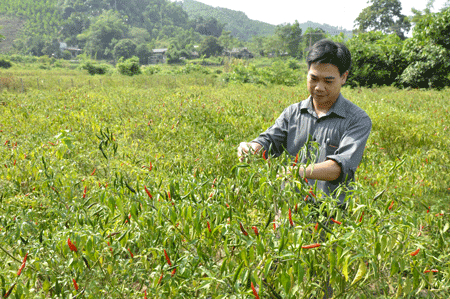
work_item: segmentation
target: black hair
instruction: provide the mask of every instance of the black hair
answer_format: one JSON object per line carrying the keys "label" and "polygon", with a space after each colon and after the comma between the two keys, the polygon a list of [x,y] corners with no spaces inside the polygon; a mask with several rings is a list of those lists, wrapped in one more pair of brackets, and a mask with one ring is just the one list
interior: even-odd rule
{"label": "black hair", "polygon": [[335,42],[327,39],[322,39],[314,44],[311,49],[307,57],[306,61],[309,69],[312,63],[316,63],[331,64],[337,67],[341,76],[347,71],[349,71],[351,67],[351,54],[348,48],[344,44]]}

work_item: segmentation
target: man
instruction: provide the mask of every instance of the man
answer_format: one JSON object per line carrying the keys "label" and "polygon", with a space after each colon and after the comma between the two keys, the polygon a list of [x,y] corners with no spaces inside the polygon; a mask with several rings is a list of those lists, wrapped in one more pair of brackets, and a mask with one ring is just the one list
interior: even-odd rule
{"label": "man", "polygon": [[[366,112],[342,96],[340,92],[341,88],[346,82],[351,65],[351,54],[345,45],[328,40],[322,40],[314,44],[307,58],[308,69],[307,86],[311,96],[302,102],[294,104],[285,109],[275,123],[257,138],[251,142],[243,142],[239,145],[238,156],[242,162],[244,155],[251,153],[264,153],[279,157],[285,149],[291,156],[296,156],[305,143],[310,139],[318,143],[319,148],[313,168],[309,165],[304,174],[304,167],[299,167],[299,175],[308,179],[309,183],[313,185],[317,179],[317,186],[328,195],[332,195],[335,190],[342,184],[346,186],[353,180],[356,169],[362,158],[366,142],[371,131],[372,123]],[[342,192],[339,197],[340,203],[345,201],[346,192]],[[306,164],[307,157],[303,157],[301,163]]]}

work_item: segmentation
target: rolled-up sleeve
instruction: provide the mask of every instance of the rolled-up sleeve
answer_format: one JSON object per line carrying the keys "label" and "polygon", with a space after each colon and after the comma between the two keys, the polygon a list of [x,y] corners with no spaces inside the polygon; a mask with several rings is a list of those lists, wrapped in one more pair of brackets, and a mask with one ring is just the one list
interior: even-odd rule
{"label": "rolled-up sleeve", "polygon": [[278,156],[282,154],[283,150],[286,148],[288,129],[289,131],[289,114],[290,116],[289,108],[291,107],[287,107],[277,119],[274,124],[252,141],[261,144],[267,152],[274,156]]}
{"label": "rolled-up sleeve", "polygon": [[347,182],[354,179],[355,173],[358,166],[362,159],[366,143],[370,133],[372,126],[371,120],[367,114],[361,110],[361,114],[353,118],[347,129],[345,131],[340,140],[338,148],[333,155],[326,155],[327,160],[333,160],[337,162],[341,168],[341,176],[333,183]]}

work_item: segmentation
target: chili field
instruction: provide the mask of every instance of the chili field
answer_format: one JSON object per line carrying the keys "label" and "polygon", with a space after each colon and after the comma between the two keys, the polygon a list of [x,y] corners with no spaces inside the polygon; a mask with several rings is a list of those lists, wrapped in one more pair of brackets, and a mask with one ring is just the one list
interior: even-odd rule
{"label": "chili field", "polygon": [[217,75],[199,73],[142,75],[130,77],[116,75],[90,76],[78,70],[40,71],[14,69],[0,73],[0,212],[0,290],[2,297],[21,298],[299,298],[322,297],[328,283],[335,298],[448,298],[450,294],[450,141],[449,90],[401,90],[389,87],[365,89],[343,87],[342,94],[365,110],[374,123],[362,162],[357,172],[354,194],[345,210],[297,177],[291,177],[285,185],[281,169],[291,163],[291,157],[268,158],[249,157],[243,164],[237,160],[237,146],[242,141],[250,141],[274,122],[284,108],[307,97],[306,82],[296,86],[240,84],[223,83]]}

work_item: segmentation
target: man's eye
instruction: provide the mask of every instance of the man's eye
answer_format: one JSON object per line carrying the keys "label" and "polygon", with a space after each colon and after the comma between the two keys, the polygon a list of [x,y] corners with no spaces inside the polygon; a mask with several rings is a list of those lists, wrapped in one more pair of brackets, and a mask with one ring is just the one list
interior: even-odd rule
{"label": "man's eye", "polygon": [[334,82],[332,81],[326,81],[326,83],[330,84]]}

